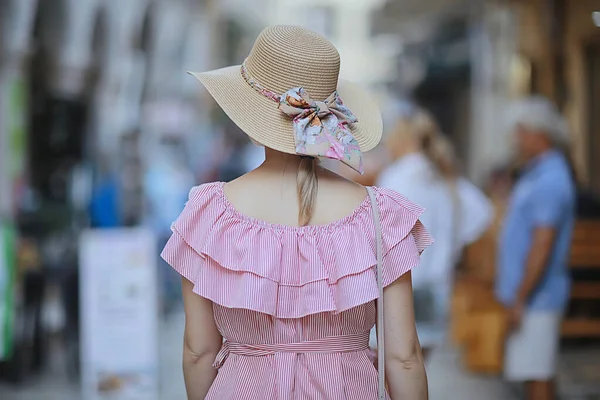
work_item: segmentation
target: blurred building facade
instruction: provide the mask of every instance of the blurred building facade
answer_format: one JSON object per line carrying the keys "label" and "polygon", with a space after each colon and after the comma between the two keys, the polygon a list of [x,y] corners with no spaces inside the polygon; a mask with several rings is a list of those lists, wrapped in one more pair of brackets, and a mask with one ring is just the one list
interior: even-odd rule
{"label": "blurred building facade", "polygon": [[417,2],[398,0],[387,2],[375,16],[375,33],[393,34],[402,45],[397,59],[396,74],[392,92],[408,95],[434,112],[455,144],[462,159],[465,173],[480,184],[485,180],[491,169],[509,159],[511,149],[503,119],[505,106],[516,98],[531,94],[542,94],[556,101],[569,118],[572,132],[572,154],[584,185],[595,188],[596,193],[600,193],[599,162],[599,123],[592,110],[598,109],[598,45],[600,30],[593,22],[592,13],[600,8],[595,0],[492,0],[480,1],[458,0],[425,0]]}
{"label": "blurred building facade", "polygon": [[[8,120],[17,118],[15,107],[19,107],[23,127],[18,133],[8,122],[0,125],[3,148],[8,154],[16,152],[9,149],[15,141],[22,143],[20,161],[13,161],[13,175],[2,173],[0,210],[8,215],[16,200],[9,197],[17,169],[26,174],[35,188],[59,181],[70,187],[57,188],[65,198],[73,183],[74,166],[89,162],[96,163],[102,158],[107,166],[120,167],[124,138],[136,144],[141,164],[149,162],[148,143],[164,132],[179,135],[189,134],[203,117],[196,107],[200,97],[199,89],[188,81],[184,70],[206,68],[211,48],[211,17],[206,13],[202,2],[183,0],[171,1],[135,0],[124,2],[113,0],[62,0],[53,2],[32,0],[2,0],[0,22],[0,73],[3,105],[0,109],[10,113]],[[137,131],[143,131],[143,140],[139,143],[128,139]]]}
{"label": "blurred building facade", "polygon": [[[0,303],[1,324],[7,315],[14,316],[14,327],[26,326],[28,331],[17,330],[12,357],[7,360],[0,354],[0,374],[18,380],[26,377],[35,364],[40,366],[45,356],[44,335],[65,328],[74,347],[77,334],[77,303],[78,239],[82,229],[90,226],[91,202],[97,184],[110,175],[119,198],[120,224],[139,225],[143,222],[145,209],[144,172],[162,150],[156,145],[166,135],[184,140],[203,135],[208,130],[199,128],[205,118],[202,95],[185,70],[208,68],[212,50],[212,17],[206,4],[200,1],[182,0],[133,0],[124,2],[113,0],[0,0],[0,230],[10,229],[18,239],[9,254],[20,254],[25,244],[28,261],[12,258],[10,264],[2,263],[0,273],[11,278],[10,291],[14,290],[14,303]],[[41,322],[42,314],[59,316],[50,321]],[[59,312],[42,313],[41,308]],[[196,147],[180,146],[185,151]],[[11,309],[9,314],[4,312],[7,305]]]}

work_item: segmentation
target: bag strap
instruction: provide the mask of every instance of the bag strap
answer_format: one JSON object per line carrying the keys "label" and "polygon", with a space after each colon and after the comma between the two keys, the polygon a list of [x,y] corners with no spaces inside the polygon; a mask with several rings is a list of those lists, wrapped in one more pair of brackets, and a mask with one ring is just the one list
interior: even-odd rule
{"label": "bag strap", "polygon": [[378,319],[376,333],[377,331],[378,361],[378,400],[386,400],[385,375],[384,323],[384,315],[382,269],[383,249],[382,234],[379,211],[379,207],[374,193],[372,188],[366,187],[370,199],[373,217],[373,221],[376,233],[377,268],[376,272],[379,295],[377,302],[377,317]]}

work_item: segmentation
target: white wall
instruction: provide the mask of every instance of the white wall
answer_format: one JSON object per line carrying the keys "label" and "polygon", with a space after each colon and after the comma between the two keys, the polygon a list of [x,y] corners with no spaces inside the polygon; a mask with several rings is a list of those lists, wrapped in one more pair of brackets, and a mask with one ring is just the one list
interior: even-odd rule
{"label": "white wall", "polygon": [[472,115],[471,120],[469,161],[467,170],[470,178],[479,183],[483,182],[487,177],[491,169],[498,164],[506,161],[510,152],[510,143],[509,136],[505,129],[505,113],[506,107],[511,100],[509,91],[510,85],[510,61],[516,53],[516,35],[514,15],[505,7],[493,5],[482,7],[480,16],[473,26],[476,30],[472,40],[472,64],[473,74],[471,96]]}

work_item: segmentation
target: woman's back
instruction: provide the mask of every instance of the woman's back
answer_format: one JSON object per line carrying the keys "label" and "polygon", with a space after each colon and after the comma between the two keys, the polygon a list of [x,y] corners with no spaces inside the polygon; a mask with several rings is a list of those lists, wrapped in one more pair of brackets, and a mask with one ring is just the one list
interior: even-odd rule
{"label": "woman's back", "polygon": [[[194,283],[194,293],[212,301],[215,323],[225,343],[214,364],[220,370],[206,399],[239,399],[246,393],[260,393],[263,399],[273,399],[303,398],[341,399],[348,398],[375,399],[377,395],[377,374],[368,345],[369,332],[376,320],[377,285],[373,268],[375,264],[375,232],[370,201],[364,188],[327,172],[319,174],[320,186],[314,223],[301,227],[296,224],[298,204],[293,193],[295,181],[259,169],[229,184],[218,182],[193,188],[186,208],[173,226],[174,235],[163,252],[163,257],[188,280]],[[417,219],[422,209],[394,192],[375,188],[384,236],[384,286],[389,285],[419,263],[419,254],[432,240]]]}

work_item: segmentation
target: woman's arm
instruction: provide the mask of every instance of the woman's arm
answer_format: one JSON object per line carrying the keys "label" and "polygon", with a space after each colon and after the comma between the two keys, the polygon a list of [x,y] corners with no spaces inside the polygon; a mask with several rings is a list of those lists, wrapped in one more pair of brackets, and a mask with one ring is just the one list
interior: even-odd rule
{"label": "woman's arm", "polygon": [[182,285],[185,314],[186,314],[183,353],[183,370],[188,400],[204,400],[217,373],[212,365],[222,345],[222,338],[218,331],[214,321],[212,302],[193,293],[193,283],[182,277]]}
{"label": "woman's arm", "polygon": [[392,399],[411,400],[428,400],[428,389],[426,373],[416,330],[414,312],[411,273],[407,272],[384,290],[385,350],[386,378]]}

